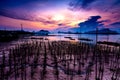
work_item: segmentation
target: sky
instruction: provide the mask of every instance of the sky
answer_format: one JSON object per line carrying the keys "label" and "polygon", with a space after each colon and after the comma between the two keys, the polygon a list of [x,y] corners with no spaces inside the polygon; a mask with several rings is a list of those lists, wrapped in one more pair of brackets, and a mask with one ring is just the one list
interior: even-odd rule
{"label": "sky", "polygon": [[120,31],[120,0],[0,0],[0,29],[7,29],[14,30],[18,30],[21,28],[21,24],[22,24],[24,29],[26,30],[33,31],[37,31],[41,29],[52,30],[54,30],[60,28],[70,28],[83,27],[87,29],[92,29],[97,27],[102,28],[111,28]]}

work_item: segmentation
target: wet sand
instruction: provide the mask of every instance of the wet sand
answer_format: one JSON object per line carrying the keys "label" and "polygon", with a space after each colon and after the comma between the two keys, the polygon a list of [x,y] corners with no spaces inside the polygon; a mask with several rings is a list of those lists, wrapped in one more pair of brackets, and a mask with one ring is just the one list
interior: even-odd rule
{"label": "wet sand", "polygon": [[3,79],[10,80],[119,80],[120,78],[120,55],[119,50],[120,52],[120,46],[116,47],[112,47],[101,45],[91,45],[90,43],[86,43],[80,42],[81,43],[76,42],[66,41],[57,41],[41,40],[29,39],[27,40],[19,41],[19,44],[15,44],[14,47],[9,48],[7,51],[3,51],[1,52],[0,65],[2,65],[0,68],[0,76],[1,80],[5,80]]}

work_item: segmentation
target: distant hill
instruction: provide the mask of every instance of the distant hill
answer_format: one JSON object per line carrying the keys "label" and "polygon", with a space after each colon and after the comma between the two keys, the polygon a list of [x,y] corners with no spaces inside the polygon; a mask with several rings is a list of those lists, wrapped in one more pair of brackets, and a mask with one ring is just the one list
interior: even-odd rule
{"label": "distant hill", "polygon": [[52,32],[56,33],[61,32],[68,32],[69,27],[61,27],[57,28],[51,31]]}
{"label": "distant hill", "polygon": [[[95,33],[102,34],[120,34],[120,33],[118,33],[116,29],[105,28],[98,30],[98,32],[95,31],[97,30],[90,30],[92,31],[88,30],[90,29],[84,30],[79,27],[69,28],[71,27],[61,27],[56,29],[52,32],[55,32],[67,34],[82,34],[80,33],[87,34],[97,34]],[[85,33],[85,31],[86,31],[86,32]]]}
{"label": "distant hill", "polygon": [[47,30],[41,30],[35,33],[37,35],[44,36],[49,34],[50,32]]}
{"label": "distant hill", "polygon": [[72,27],[62,27],[58,28],[52,31],[52,32],[61,33],[80,33],[80,28],[78,27],[70,28]]}
{"label": "distant hill", "polygon": [[116,31],[111,30],[107,28],[99,30],[96,32],[96,30],[92,31],[84,32],[87,34],[97,34],[95,33],[100,34],[118,34],[118,32]]}

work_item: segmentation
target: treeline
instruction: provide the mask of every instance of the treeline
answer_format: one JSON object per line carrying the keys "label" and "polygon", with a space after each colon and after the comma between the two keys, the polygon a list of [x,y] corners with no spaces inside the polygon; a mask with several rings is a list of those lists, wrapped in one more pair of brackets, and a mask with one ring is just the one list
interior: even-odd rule
{"label": "treeline", "polygon": [[28,35],[32,35],[33,33],[32,32],[22,31],[10,31],[4,30],[0,30],[0,42],[6,42],[14,40],[20,38],[22,36]]}

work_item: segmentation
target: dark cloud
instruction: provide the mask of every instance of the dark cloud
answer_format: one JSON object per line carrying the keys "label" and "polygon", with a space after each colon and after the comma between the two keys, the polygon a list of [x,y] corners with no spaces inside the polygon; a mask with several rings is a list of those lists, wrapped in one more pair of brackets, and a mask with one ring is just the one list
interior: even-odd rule
{"label": "dark cloud", "polygon": [[116,5],[120,4],[120,0],[116,0],[115,5]]}
{"label": "dark cloud", "polygon": [[102,21],[98,21],[98,23],[103,24],[105,22],[112,22],[109,20],[100,20]]}
{"label": "dark cloud", "polygon": [[80,27],[82,32],[84,32],[90,30],[96,29],[96,27],[100,26],[104,26],[103,22],[107,21],[106,20],[102,21],[98,21],[99,18],[100,20],[101,16],[92,16],[87,20],[78,24]]}
{"label": "dark cloud", "polygon": [[61,23],[59,24],[57,25],[59,26],[63,26],[63,24]]}
{"label": "dark cloud", "polygon": [[59,24],[57,25],[59,26],[65,26],[65,24],[61,23]]}
{"label": "dark cloud", "polygon": [[109,25],[114,26],[119,25],[120,27],[120,22],[115,22]]}
{"label": "dark cloud", "polygon": [[80,11],[84,10],[82,11],[91,11],[89,10],[94,11],[96,11],[102,14],[106,14],[104,13],[109,14],[110,18],[114,18],[115,20],[120,21],[120,17],[119,19],[120,15],[120,0],[108,0],[110,1],[106,0],[74,0],[69,4],[71,5],[69,5],[71,10],[76,11],[82,10]]}
{"label": "dark cloud", "polygon": [[82,6],[85,7],[89,5],[90,4],[96,0],[83,0],[82,2]]}
{"label": "dark cloud", "polygon": [[116,31],[120,33],[120,22],[115,22],[113,23],[109,25],[108,25],[111,29]]}
{"label": "dark cloud", "polygon": [[[0,0],[0,8],[3,7],[16,7],[25,6],[27,4],[32,4],[36,3],[43,4],[47,3],[50,4],[56,4],[56,5],[63,2],[67,1],[69,0]],[[46,6],[48,6],[47,4]],[[29,7],[31,7],[30,5]]]}
{"label": "dark cloud", "polygon": [[24,15],[21,13],[22,16],[21,16],[17,13],[13,11],[12,12],[8,10],[2,9],[0,11],[0,15],[3,16],[15,19],[26,20],[31,20],[29,19],[30,17],[31,16],[27,17],[24,13]]}
{"label": "dark cloud", "polygon": [[12,7],[15,6],[13,7],[18,6],[31,2],[29,1],[34,1],[32,0],[0,0],[0,7]]}
{"label": "dark cloud", "polygon": [[25,4],[35,2],[43,3],[51,0],[0,0],[0,4],[2,4],[0,6],[11,6],[9,7],[14,6],[14,7],[17,6],[24,5]]}
{"label": "dark cloud", "polygon": [[49,21],[42,18],[36,18],[35,15],[32,15],[28,13],[24,14],[26,13],[18,13],[16,12],[3,9],[1,10],[0,11],[0,15],[3,16],[10,18],[16,19],[19,20],[23,20],[30,21],[41,22],[45,24],[54,24],[56,22],[54,21]]}
{"label": "dark cloud", "polygon": [[72,0],[74,1],[70,2],[70,8],[72,8],[72,10],[77,10],[81,9],[88,10],[94,9],[100,11],[108,11],[114,9],[116,9],[116,7],[120,7],[120,5],[116,5],[116,4],[120,4],[120,0],[109,0],[111,1],[105,0]]}
{"label": "dark cloud", "polygon": [[78,4],[79,5],[83,8],[85,8],[89,6],[89,5],[95,1],[96,0],[74,0],[72,1],[71,1],[69,5],[72,6],[74,6],[74,8],[78,8]]}

